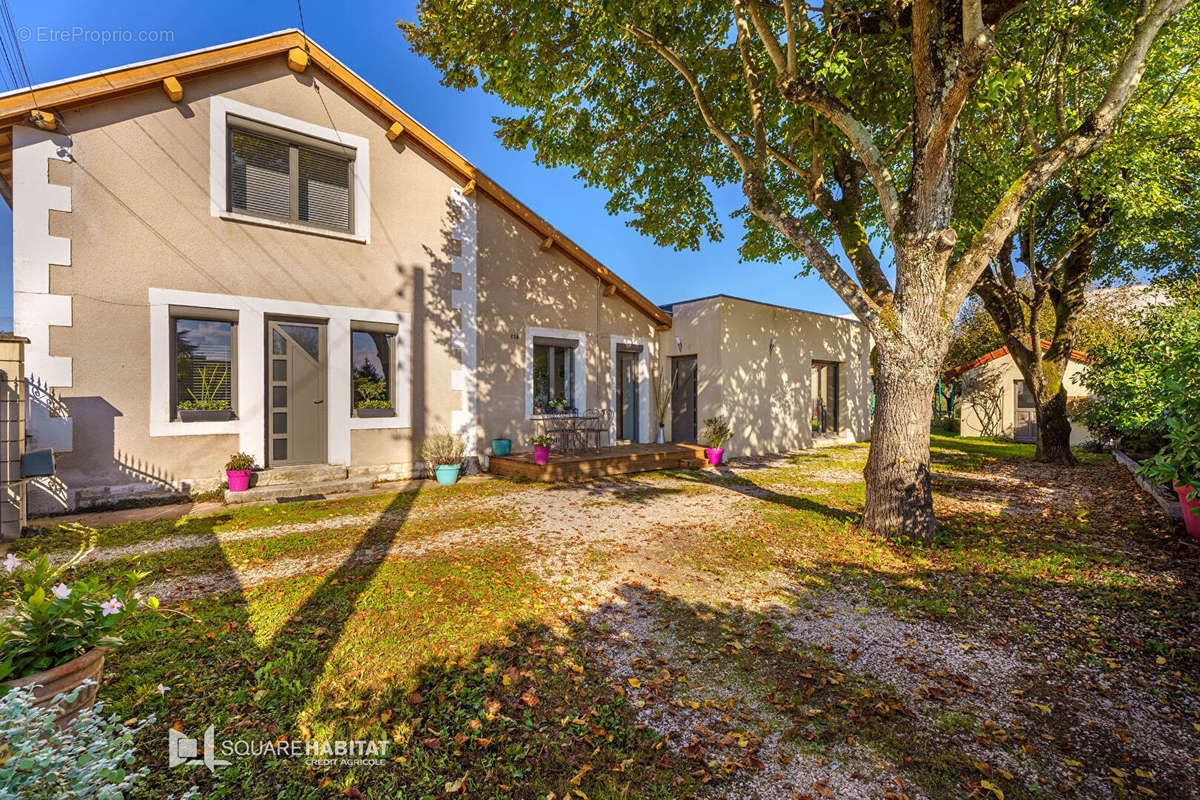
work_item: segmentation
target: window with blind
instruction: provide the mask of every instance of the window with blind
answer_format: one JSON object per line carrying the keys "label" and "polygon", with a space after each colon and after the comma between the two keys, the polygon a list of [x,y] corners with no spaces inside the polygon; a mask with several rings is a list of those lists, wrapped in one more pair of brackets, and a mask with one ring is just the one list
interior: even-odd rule
{"label": "window with blind", "polygon": [[259,216],[343,231],[352,231],[353,219],[352,194],[354,161],[353,150],[330,144],[326,149],[319,141],[301,137],[289,137],[285,130],[275,135],[264,126],[240,127],[231,122],[229,129],[229,210]]}
{"label": "window with blind", "polygon": [[172,346],[175,375],[172,396],[173,418],[183,421],[213,421],[232,418],[234,405],[235,357],[235,323],[229,320],[213,319],[199,319],[179,316],[171,318],[172,332]]}

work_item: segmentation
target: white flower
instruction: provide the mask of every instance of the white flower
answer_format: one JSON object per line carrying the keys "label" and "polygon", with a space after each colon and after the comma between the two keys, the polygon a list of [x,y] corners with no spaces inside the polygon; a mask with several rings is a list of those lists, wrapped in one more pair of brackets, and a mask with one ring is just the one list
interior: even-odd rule
{"label": "white flower", "polygon": [[52,594],[59,599],[66,599],[71,593],[71,588],[61,582],[52,588]]}
{"label": "white flower", "polygon": [[12,573],[21,562],[20,558],[9,552],[4,562],[4,567],[8,573]]}
{"label": "white flower", "polygon": [[161,696],[166,694],[170,688],[160,683],[156,688],[157,693]]}
{"label": "white flower", "polygon": [[110,600],[101,604],[102,616],[106,616],[119,613],[123,606],[122,602],[114,596]]}

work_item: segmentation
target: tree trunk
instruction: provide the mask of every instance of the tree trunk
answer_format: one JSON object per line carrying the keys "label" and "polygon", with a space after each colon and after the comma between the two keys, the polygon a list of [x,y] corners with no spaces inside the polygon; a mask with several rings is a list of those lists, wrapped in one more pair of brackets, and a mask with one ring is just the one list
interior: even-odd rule
{"label": "tree trunk", "polygon": [[1065,387],[1060,387],[1058,392],[1045,402],[1037,402],[1036,412],[1037,420],[1037,441],[1035,458],[1040,461],[1068,466],[1078,463],[1070,450],[1071,423],[1067,415],[1067,396]]}
{"label": "tree trunk", "polygon": [[931,402],[936,382],[935,372],[912,364],[906,369],[882,356],[875,376],[876,412],[872,427],[872,440],[865,471],[866,498],[863,525],[868,530],[892,538],[928,542],[938,531],[938,524],[933,511],[930,471],[930,452]]}

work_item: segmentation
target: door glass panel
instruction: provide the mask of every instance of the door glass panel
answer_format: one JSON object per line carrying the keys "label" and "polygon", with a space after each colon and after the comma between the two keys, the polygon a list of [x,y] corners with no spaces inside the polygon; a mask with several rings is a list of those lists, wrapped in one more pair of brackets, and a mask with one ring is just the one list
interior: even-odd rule
{"label": "door glass panel", "polygon": [[279,438],[272,441],[273,446],[272,457],[274,461],[282,461],[287,459],[287,439]]}
{"label": "door glass panel", "polygon": [[272,433],[277,434],[287,434],[287,414],[283,412],[274,412],[272,415]]}
{"label": "door glass panel", "polygon": [[287,372],[287,363],[286,359],[273,359],[273,380],[282,382],[286,380]]}
{"label": "door glass panel", "polygon": [[319,361],[320,344],[319,329],[311,326],[289,325],[285,324],[278,326],[315,361]]}
{"label": "door glass panel", "polygon": [[286,341],[283,335],[277,330],[272,330],[272,353],[276,355],[286,355]]}
{"label": "door glass panel", "polygon": [[272,406],[278,408],[285,408],[287,405],[287,386],[276,386],[272,388]]}

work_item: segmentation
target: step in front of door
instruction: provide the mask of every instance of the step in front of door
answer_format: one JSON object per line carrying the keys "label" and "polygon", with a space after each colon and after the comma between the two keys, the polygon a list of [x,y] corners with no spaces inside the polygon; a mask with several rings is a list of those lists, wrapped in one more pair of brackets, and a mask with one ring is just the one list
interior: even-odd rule
{"label": "step in front of door", "polygon": [[348,475],[347,467],[334,465],[308,465],[289,467],[274,467],[258,471],[251,475],[251,488],[290,484],[297,484],[327,482],[347,479]]}
{"label": "step in front of door", "polygon": [[227,504],[275,500],[280,501],[290,501],[308,499],[322,499],[329,495],[368,491],[374,486],[374,479],[367,477],[343,478],[339,480],[281,484],[252,487],[244,492],[225,492],[224,499]]}

